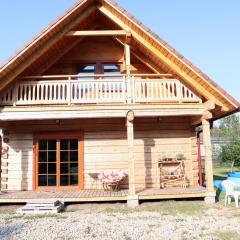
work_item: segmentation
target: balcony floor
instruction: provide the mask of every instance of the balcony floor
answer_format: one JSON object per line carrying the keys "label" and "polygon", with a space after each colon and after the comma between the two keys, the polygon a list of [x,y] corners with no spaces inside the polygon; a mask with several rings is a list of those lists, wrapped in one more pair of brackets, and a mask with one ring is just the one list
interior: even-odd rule
{"label": "balcony floor", "polygon": [[[107,192],[103,190],[90,190],[82,190],[78,191],[74,190],[54,191],[28,191],[8,192],[0,194],[0,203],[24,203],[33,200],[57,200],[65,202],[86,202],[109,201],[127,201],[128,191],[127,189],[114,192]],[[206,193],[205,188],[201,187],[197,187],[183,188],[175,187],[177,188],[167,188],[163,189],[149,188],[137,191],[140,200],[161,199],[193,198],[205,197]]]}

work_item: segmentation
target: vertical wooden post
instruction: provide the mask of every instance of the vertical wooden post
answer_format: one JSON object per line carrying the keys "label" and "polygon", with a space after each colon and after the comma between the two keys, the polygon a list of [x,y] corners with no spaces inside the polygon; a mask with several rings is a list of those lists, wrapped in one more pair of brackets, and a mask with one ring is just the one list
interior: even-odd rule
{"label": "vertical wooden post", "polygon": [[129,75],[130,75],[131,70],[131,66],[130,53],[130,45],[126,43],[125,46],[125,55],[126,69],[126,74]]}
{"label": "vertical wooden post", "polygon": [[15,85],[13,88],[13,106],[17,106],[16,105],[18,98],[18,88],[19,86],[17,81]]}
{"label": "vertical wooden post", "polygon": [[71,77],[68,77],[67,92],[67,99],[68,105],[71,105],[72,92],[71,85]]}
{"label": "vertical wooden post", "polygon": [[124,47],[125,57],[126,75],[126,82],[127,98],[127,102],[128,104],[132,103],[132,85],[131,72],[131,65],[130,48],[131,38],[131,34],[128,34],[126,37],[126,39]]}
{"label": "vertical wooden post", "polygon": [[125,44],[125,57],[126,73],[126,82],[127,98],[127,102],[128,104],[132,103],[132,80],[130,74],[130,46],[127,44]]}
{"label": "vertical wooden post", "polygon": [[130,110],[127,114],[126,124],[127,126],[127,131],[128,149],[128,166],[129,172],[128,170],[129,184],[129,195],[133,196],[134,195],[136,194],[135,177],[135,173],[134,154],[134,126],[133,128],[134,113],[131,111]]}
{"label": "vertical wooden post", "polygon": [[206,186],[207,192],[214,192],[213,181],[213,177],[212,158],[211,142],[210,129],[210,125],[209,120],[208,120],[204,118],[202,120],[203,139],[203,140],[205,151],[205,172]]}

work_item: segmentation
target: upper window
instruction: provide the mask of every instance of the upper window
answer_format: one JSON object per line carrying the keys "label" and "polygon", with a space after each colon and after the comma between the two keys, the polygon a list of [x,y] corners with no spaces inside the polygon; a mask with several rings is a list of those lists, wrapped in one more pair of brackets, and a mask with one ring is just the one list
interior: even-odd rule
{"label": "upper window", "polygon": [[120,71],[120,66],[115,64],[104,64],[103,66],[103,70],[104,74],[118,74],[122,73]]}
{"label": "upper window", "polygon": [[[100,63],[98,64],[83,64],[78,66],[77,69],[77,75],[80,76],[85,76],[84,78],[94,78],[93,74],[100,74],[117,75],[121,74],[120,67],[120,65],[114,64],[108,64]],[[89,77],[88,76],[89,74]],[[79,78],[80,80],[80,77]]]}
{"label": "upper window", "polygon": [[77,73],[77,75],[88,75],[93,76],[95,72],[95,66],[94,64],[91,64],[87,65],[82,65],[78,66]]}

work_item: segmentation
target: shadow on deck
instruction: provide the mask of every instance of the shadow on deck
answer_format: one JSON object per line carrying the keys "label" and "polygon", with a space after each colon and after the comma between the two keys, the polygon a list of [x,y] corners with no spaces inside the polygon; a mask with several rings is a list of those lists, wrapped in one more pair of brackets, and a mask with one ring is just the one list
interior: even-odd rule
{"label": "shadow on deck", "polygon": [[[47,191],[28,191],[8,192],[0,194],[0,203],[24,203],[33,200],[57,200],[65,202],[87,202],[110,201],[126,201],[128,194],[128,189],[120,190],[116,192],[109,192],[102,190],[92,190],[81,190]],[[138,197],[139,195],[139,200],[164,199],[194,198],[206,197],[206,193],[205,188],[201,187],[179,188],[167,188],[163,189],[149,188],[137,191]]]}

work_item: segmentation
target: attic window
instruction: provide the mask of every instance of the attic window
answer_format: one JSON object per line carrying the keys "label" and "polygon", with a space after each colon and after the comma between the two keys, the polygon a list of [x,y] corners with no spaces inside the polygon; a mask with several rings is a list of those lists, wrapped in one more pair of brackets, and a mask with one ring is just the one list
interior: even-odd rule
{"label": "attic window", "polygon": [[95,71],[95,65],[93,64],[91,65],[80,65],[77,70],[77,75],[94,75]]}
{"label": "attic window", "polygon": [[107,65],[103,65],[103,70],[104,74],[118,74],[122,73],[120,71],[120,66],[115,64],[105,64]]}

